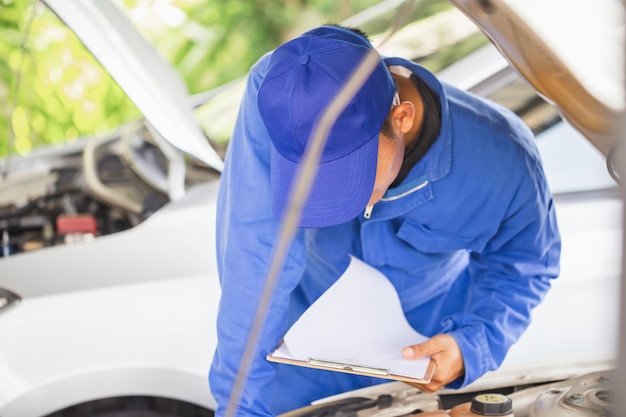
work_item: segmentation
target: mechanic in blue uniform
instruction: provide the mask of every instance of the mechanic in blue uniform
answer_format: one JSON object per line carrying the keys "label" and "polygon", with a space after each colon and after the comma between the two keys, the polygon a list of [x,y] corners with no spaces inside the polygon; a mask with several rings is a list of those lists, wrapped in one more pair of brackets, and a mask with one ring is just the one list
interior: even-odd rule
{"label": "mechanic in blue uniform", "polygon": [[[532,309],[540,302],[559,271],[560,239],[552,200],[532,134],[519,118],[500,106],[443,83],[424,68],[401,58],[383,58],[344,110],[330,132],[296,236],[288,252],[235,415],[271,416],[307,405],[315,399],[387,381],[379,379],[267,362],[265,356],[274,350],[291,323],[344,272],[351,254],[383,272],[397,289],[406,318],[417,331],[431,338],[421,345],[406,347],[402,353],[407,360],[428,356],[438,364],[432,382],[418,387],[429,393],[443,387],[463,387],[498,365],[529,324]],[[289,190],[317,120],[372,46],[359,30],[324,25],[307,32],[260,59],[252,68],[226,159],[218,200],[217,252],[222,291],[217,327],[218,343],[209,376],[210,388],[218,403],[217,417],[224,415],[268,273],[282,215],[286,212]]]}

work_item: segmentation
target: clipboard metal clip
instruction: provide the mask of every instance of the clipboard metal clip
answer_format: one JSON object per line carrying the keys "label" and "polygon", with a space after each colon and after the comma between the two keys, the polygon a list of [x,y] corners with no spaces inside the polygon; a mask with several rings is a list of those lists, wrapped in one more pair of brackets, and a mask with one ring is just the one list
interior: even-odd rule
{"label": "clipboard metal clip", "polygon": [[391,373],[389,369],[371,367],[359,365],[349,364],[338,362],[329,361],[310,358],[308,362],[309,365],[322,367],[335,369],[339,370],[370,374],[372,375],[387,376]]}

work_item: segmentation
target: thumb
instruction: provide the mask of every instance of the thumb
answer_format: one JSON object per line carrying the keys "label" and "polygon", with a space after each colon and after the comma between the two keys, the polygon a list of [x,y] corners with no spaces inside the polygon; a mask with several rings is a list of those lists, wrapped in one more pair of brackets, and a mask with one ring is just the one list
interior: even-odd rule
{"label": "thumb", "polygon": [[441,350],[438,342],[432,338],[422,343],[406,347],[402,350],[402,354],[405,359],[417,359],[433,355]]}

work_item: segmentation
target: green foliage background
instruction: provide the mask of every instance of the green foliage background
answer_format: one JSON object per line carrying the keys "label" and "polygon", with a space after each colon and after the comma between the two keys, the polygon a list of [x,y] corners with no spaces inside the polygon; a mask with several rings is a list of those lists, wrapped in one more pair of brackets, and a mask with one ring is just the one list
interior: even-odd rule
{"label": "green foliage background", "polygon": [[[122,123],[140,116],[139,112],[122,91],[73,34],[41,3],[35,0],[0,0],[0,155],[25,153],[42,144],[57,143],[114,129]],[[181,73],[191,93],[201,92],[242,76],[259,57],[293,35],[312,26],[330,21],[339,21],[377,2],[371,0],[124,0],[121,5],[142,32]]]}
{"label": "green foliage background", "polygon": [[[4,1],[0,7],[0,87],[0,155],[10,152],[26,153],[33,147],[108,129],[139,114],[122,91],[103,70],[73,34],[58,21],[43,5],[27,0]],[[24,35],[28,28],[28,36]]]}

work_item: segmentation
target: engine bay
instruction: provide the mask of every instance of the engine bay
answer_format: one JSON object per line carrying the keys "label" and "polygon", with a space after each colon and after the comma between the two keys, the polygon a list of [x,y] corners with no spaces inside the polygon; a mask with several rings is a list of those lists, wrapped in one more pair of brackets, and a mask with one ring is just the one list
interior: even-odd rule
{"label": "engine bay", "polygon": [[614,390],[613,382],[614,370],[610,369],[591,373],[570,379],[539,384],[500,388],[484,392],[468,392],[456,393],[451,390],[443,390],[442,393],[426,394],[404,383],[389,383],[363,389],[318,401],[311,406],[296,410],[282,415],[281,417],[404,417],[412,416],[427,417],[463,417],[486,416],[529,417],[565,417],[612,416],[615,410],[612,402]]}
{"label": "engine bay", "polygon": [[16,156],[0,161],[0,258],[56,245],[88,242],[97,237],[127,230],[143,222],[172,198],[172,182],[181,182],[180,187],[185,188],[197,183],[218,179],[219,175],[216,171],[192,158],[184,158],[177,152],[178,160],[174,160],[163,151],[153,129],[142,119],[105,136],[88,138],[58,147],[42,148],[27,156]]}

